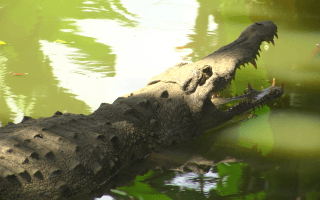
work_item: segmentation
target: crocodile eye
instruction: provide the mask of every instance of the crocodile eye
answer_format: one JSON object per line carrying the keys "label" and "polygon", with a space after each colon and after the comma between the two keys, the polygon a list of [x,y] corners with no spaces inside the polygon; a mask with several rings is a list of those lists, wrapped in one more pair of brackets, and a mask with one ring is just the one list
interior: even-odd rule
{"label": "crocodile eye", "polygon": [[202,72],[207,74],[211,72],[211,67],[208,65],[206,65],[204,69],[203,68]]}
{"label": "crocodile eye", "polygon": [[202,69],[203,74],[208,78],[208,77],[212,76],[212,69],[210,65],[205,65],[205,68]]}

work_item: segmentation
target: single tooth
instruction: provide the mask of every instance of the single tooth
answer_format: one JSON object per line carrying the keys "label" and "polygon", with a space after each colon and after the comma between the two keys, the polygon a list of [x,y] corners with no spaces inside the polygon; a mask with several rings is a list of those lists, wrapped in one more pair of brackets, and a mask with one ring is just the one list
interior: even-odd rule
{"label": "single tooth", "polygon": [[215,98],[217,98],[217,93],[215,91],[213,94],[214,99]]}
{"label": "single tooth", "polygon": [[282,90],[284,86],[284,83],[282,83],[280,87]]}
{"label": "single tooth", "polygon": [[276,86],[275,78],[273,78],[272,86]]}
{"label": "single tooth", "polygon": [[254,64],[252,65],[256,68],[254,69],[257,69],[257,66],[255,61],[254,60],[249,62],[252,64]]}
{"label": "single tooth", "polygon": [[264,88],[261,84],[261,89],[264,90]]}
{"label": "single tooth", "polygon": [[259,48],[260,52],[262,52],[260,46]]}
{"label": "single tooth", "polygon": [[271,41],[274,46],[275,46],[273,38]]}
{"label": "single tooth", "polygon": [[251,90],[252,90],[252,87],[248,81],[248,89]]}
{"label": "single tooth", "polygon": [[258,52],[257,53],[257,54],[260,58],[260,53]]}
{"label": "single tooth", "polygon": [[257,57],[258,56],[255,56],[255,60],[258,60]]}
{"label": "single tooth", "polygon": [[276,32],[275,35],[277,38],[278,40],[278,36]]}

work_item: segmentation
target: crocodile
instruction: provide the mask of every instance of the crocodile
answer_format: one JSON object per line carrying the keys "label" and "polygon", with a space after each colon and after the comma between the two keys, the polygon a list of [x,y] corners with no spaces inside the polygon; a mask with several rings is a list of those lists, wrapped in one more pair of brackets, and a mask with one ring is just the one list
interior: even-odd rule
{"label": "crocodile", "polygon": [[[206,131],[222,124],[230,120],[235,116],[266,104],[282,96],[283,92],[283,83],[277,87],[275,82],[269,87],[260,91],[256,90],[248,83],[248,90],[242,95],[225,99],[217,97],[216,93],[222,91],[234,79],[236,71],[242,65],[250,63],[257,69],[255,60],[259,54],[260,46],[263,41],[274,43],[274,36],[278,37],[277,32],[277,26],[271,21],[262,21],[253,24],[246,28],[236,40],[198,61],[193,63],[178,63],[161,74],[150,79],[145,87],[116,99],[112,104],[103,103],[91,114],[87,115],[56,112],[51,117],[34,119],[28,116],[24,116],[21,122],[16,124],[11,122],[0,128],[0,199],[66,199],[90,192],[109,180],[126,167],[138,161],[145,159],[153,152],[165,147],[198,137]],[[231,101],[240,100],[237,104],[225,110],[218,109],[219,105]]]}

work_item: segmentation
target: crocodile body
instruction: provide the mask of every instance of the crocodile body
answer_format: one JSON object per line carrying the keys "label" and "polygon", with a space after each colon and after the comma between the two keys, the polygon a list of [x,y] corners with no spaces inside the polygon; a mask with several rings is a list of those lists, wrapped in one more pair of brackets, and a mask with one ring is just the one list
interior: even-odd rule
{"label": "crocodile body", "polygon": [[277,31],[276,25],[270,21],[262,21],[252,25],[242,32],[238,39],[200,60],[194,63],[181,63],[170,68],[162,74],[151,79],[145,87],[117,99],[112,104],[102,103],[96,111],[89,115],[62,113],[58,111],[51,117],[35,119],[25,116],[20,124],[9,123],[6,127],[0,128],[0,199],[65,199],[86,193],[96,188],[101,184],[106,182],[124,168],[138,160],[143,159],[155,150],[200,136],[204,131],[215,127],[246,111],[253,109],[279,97],[283,94],[283,84],[279,87],[273,85],[263,91],[255,91],[248,83],[248,91],[243,95],[228,100],[240,100],[238,104],[226,110],[219,110],[215,99],[211,99],[212,95],[226,87],[235,76],[236,69],[250,61],[256,68],[255,59],[262,41],[272,41]]}

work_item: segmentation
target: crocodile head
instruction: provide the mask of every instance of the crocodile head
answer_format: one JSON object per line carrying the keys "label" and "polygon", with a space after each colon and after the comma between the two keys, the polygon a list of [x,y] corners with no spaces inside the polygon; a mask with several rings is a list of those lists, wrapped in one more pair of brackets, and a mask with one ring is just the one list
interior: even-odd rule
{"label": "crocodile head", "polygon": [[[246,28],[234,42],[222,47],[216,51],[200,60],[194,63],[180,63],[170,68],[163,73],[151,79],[147,85],[151,85],[159,83],[174,84],[179,86],[180,90],[174,93],[183,93],[183,98],[189,105],[191,112],[201,118],[201,127],[206,130],[217,126],[229,120],[234,116],[264,104],[279,97],[283,94],[283,84],[279,87],[275,86],[275,80],[271,86],[261,91],[257,91],[251,87],[250,83],[248,83],[248,90],[243,95],[226,99],[218,98],[211,98],[216,97],[216,93],[221,91],[235,78],[236,70],[243,66],[249,62],[257,69],[257,65],[255,60],[259,54],[260,46],[263,41],[272,42],[274,45],[274,35],[278,38],[277,31],[277,26],[271,21],[262,21],[253,24]],[[222,110],[218,109],[221,104],[235,100],[239,100],[238,104],[226,110]]]}

